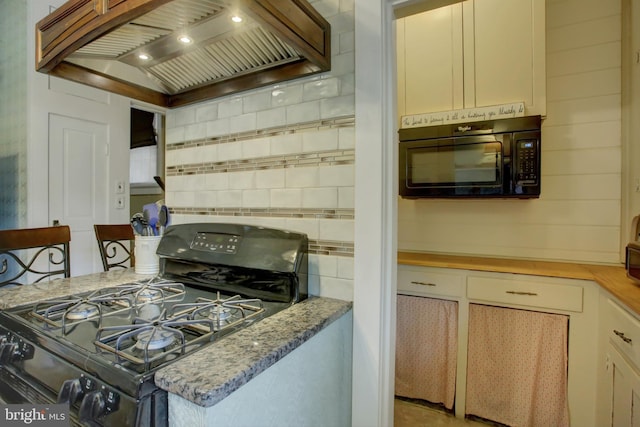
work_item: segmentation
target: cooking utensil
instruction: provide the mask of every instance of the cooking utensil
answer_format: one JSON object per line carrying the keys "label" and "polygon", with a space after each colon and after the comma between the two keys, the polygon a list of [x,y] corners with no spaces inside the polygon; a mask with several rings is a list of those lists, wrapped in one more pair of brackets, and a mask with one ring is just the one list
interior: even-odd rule
{"label": "cooking utensil", "polygon": [[160,235],[163,235],[167,224],[168,222],[168,210],[166,206],[163,204],[160,208],[158,215],[158,223],[159,231]]}
{"label": "cooking utensil", "polygon": [[131,219],[131,225],[133,229],[135,234],[139,235],[143,235],[145,228],[143,221],[142,214],[138,213],[135,213]]}

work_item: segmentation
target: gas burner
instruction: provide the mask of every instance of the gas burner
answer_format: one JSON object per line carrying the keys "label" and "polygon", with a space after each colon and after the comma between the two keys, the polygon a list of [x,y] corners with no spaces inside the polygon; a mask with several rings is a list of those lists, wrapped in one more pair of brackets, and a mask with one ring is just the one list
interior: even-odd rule
{"label": "gas burner", "polygon": [[135,337],[136,342],[135,347],[140,350],[147,350],[151,351],[164,349],[177,342],[180,335],[178,331],[166,329],[158,326],[153,326],[152,328],[138,333]]}
{"label": "gas burner", "polygon": [[154,303],[182,301],[186,292],[184,284],[155,277],[144,281],[140,281],[122,285],[116,287],[118,294],[124,296],[129,296],[133,299],[133,303],[138,306],[152,302]]}
{"label": "gas burner", "polygon": [[146,303],[159,300],[163,298],[163,294],[162,290],[158,289],[150,288],[144,288],[137,292],[135,296],[136,298],[135,303],[137,304],[142,303]]}
{"label": "gas burner", "polygon": [[151,321],[155,320],[159,318],[162,312],[162,308],[159,304],[148,303],[146,304],[136,306],[137,317],[146,321]]}
{"label": "gas burner", "polygon": [[220,292],[217,292],[217,299],[197,298],[194,303],[186,304],[178,304],[174,305],[170,313],[170,317],[185,316],[192,320],[205,319],[209,319],[214,323],[216,332],[218,331],[245,323],[265,312],[263,302],[258,299],[243,299],[239,294],[228,298],[221,298]]}
{"label": "gas burner", "polygon": [[208,317],[215,322],[224,322],[228,321],[233,314],[231,308],[219,305],[214,305],[209,309],[210,313]]}
{"label": "gas burner", "polygon": [[114,315],[131,310],[133,306],[130,299],[112,292],[103,289],[91,293],[83,297],[73,297],[68,299],[56,300],[52,300],[36,304],[30,314],[33,317],[43,322],[47,325],[57,328],[62,328],[63,333],[67,332],[66,328],[81,322],[98,320],[101,324],[104,317]]}
{"label": "gas burner", "polygon": [[72,307],[67,310],[64,316],[66,319],[73,320],[82,320],[96,317],[100,315],[100,307],[96,304],[82,302]]}
{"label": "gas burner", "polygon": [[213,339],[214,325],[210,319],[188,319],[185,315],[167,319],[167,312],[164,308],[154,321],[141,318],[135,318],[133,324],[128,325],[108,326],[99,328],[96,335],[95,345],[117,355],[120,362],[125,360],[138,365],[144,365],[146,370],[154,361],[166,359],[170,354],[185,354],[188,346],[197,345]]}

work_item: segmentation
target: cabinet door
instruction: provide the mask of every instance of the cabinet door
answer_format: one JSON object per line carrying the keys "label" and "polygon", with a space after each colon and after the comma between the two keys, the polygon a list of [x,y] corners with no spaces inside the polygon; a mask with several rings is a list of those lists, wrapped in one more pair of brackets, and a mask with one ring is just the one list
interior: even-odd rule
{"label": "cabinet door", "polygon": [[609,345],[610,368],[613,394],[612,399],[612,421],[611,425],[615,427],[640,427],[640,376],[612,345]]}
{"label": "cabinet door", "polygon": [[[545,97],[545,73],[544,0],[477,0],[472,2],[464,2],[465,42],[465,107],[482,107],[522,101],[526,104],[527,114],[544,114]],[[473,37],[466,36],[471,33]]]}
{"label": "cabinet door", "polygon": [[462,21],[462,4],[456,4],[405,17],[398,24],[397,46],[398,54],[398,84],[399,100],[398,111],[400,115],[408,115],[451,110],[463,108]]}
{"label": "cabinet door", "polygon": [[396,346],[395,394],[402,397],[415,398],[442,404],[450,410],[454,405],[457,352],[457,302],[421,297],[398,295]]}

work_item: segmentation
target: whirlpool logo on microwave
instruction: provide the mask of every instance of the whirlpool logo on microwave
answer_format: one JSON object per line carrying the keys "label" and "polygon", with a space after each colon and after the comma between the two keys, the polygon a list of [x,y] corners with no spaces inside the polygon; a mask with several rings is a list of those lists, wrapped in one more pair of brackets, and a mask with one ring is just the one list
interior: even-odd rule
{"label": "whirlpool logo on microwave", "polygon": [[0,426],[24,426],[69,427],[68,406],[63,404],[42,405],[22,404],[10,404],[6,405],[0,405]]}

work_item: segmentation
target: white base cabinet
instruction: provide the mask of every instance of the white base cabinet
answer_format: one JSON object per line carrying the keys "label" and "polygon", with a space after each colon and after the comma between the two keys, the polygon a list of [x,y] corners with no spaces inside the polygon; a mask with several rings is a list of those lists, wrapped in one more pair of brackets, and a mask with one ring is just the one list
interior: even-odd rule
{"label": "white base cabinet", "polygon": [[465,270],[399,265],[398,270],[398,294],[422,296],[458,301],[457,369],[456,374],[455,415],[463,419],[466,413],[469,325],[469,304],[478,304],[565,315],[569,317],[568,347],[568,401],[570,422],[572,426],[589,427],[601,427],[596,421],[596,394],[598,357],[597,348],[599,285],[590,281],[515,274],[483,272]]}
{"label": "white base cabinet", "polygon": [[601,353],[601,369],[599,370],[598,425],[620,427],[640,427],[640,321],[637,316],[626,309],[613,297],[603,293],[600,304],[603,318],[600,331],[601,345],[605,350]]}

